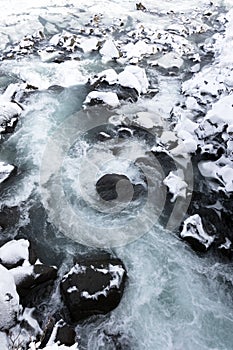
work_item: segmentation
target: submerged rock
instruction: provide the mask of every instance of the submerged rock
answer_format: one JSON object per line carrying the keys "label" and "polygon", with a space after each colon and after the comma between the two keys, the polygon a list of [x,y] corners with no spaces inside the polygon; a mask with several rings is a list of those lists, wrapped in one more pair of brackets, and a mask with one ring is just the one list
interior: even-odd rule
{"label": "submerged rock", "polygon": [[117,307],[122,297],[125,285],[126,275],[126,270],[121,260],[117,259],[108,259],[106,260],[100,260],[86,261],[81,263],[77,263],[70,271],[67,275],[64,276],[60,284],[63,300],[69,311],[72,320],[76,322],[87,317],[98,314],[105,314]]}

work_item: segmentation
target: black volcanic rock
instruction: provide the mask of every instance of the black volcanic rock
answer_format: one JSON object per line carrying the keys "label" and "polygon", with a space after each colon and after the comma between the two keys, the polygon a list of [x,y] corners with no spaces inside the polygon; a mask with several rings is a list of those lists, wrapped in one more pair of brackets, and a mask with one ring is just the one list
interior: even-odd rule
{"label": "black volcanic rock", "polygon": [[122,297],[125,285],[126,275],[126,270],[121,260],[108,258],[110,259],[101,260],[87,261],[78,263],[72,268],[68,274],[64,276],[60,284],[61,292],[64,302],[69,311],[72,321],[77,322],[90,316],[100,314],[105,314],[117,307]]}

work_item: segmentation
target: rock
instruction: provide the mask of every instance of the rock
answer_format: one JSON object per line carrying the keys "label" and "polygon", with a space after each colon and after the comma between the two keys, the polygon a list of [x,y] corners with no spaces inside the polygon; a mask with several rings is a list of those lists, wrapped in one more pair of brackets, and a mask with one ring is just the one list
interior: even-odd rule
{"label": "rock", "polygon": [[184,174],[182,170],[180,169],[176,170],[178,171],[171,171],[167,177],[163,180],[163,183],[168,187],[169,191],[173,196],[171,200],[171,202],[173,202],[178,198],[176,197],[181,197],[186,198],[186,194],[188,185],[184,180]]}
{"label": "rock", "polygon": [[18,294],[22,297],[27,296],[34,288],[42,286],[43,288],[43,284],[47,282],[51,282],[55,280],[57,276],[57,269],[53,267],[47,266],[43,264],[34,264],[36,265],[19,266],[10,270],[10,271],[14,278],[15,283],[17,287]]}
{"label": "rock", "polygon": [[8,179],[12,176],[16,174],[17,170],[17,169],[18,168],[13,165],[8,164],[0,161],[0,184]]}
{"label": "rock", "polygon": [[109,61],[113,60],[111,59],[116,59],[120,57],[120,54],[114,42],[110,39],[106,40],[99,52],[103,56],[103,60],[106,64]]}
{"label": "rock", "polygon": [[13,326],[16,323],[20,307],[19,306],[19,296],[16,290],[16,286],[12,275],[4,266],[0,265],[0,274],[1,278],[0,283],[0,311],[1,309],[0,316],[0,330],[6,330]]}
{"label": "rock", "polygon": [[28,240],[24,239],[19,239],[21,240],[14,240],[10,241],[3,245],[0,249],[0,263],[7,268],[10,269],[15,267],[21,265],[26,262],[29,263],[29,256],[30,252],[29,247],[30,247],[30,243]]}
{"label": "rock", "polygon": [[145,11],[146,9],[146,7],[140,2],[141,3],[136,3],[136,9],[138,10]]}
{"label": "rock", "polygon": [[201,217],[197,214],[196,214],[189,217],[184,221],[182,230],[180,234],[181,237],[189,243],[195,251],[203,252],[207,251],[210,246],[214,242],[215,236],[211,236],[207,234],[203,227],[202,221]]}
{"label": "rock", "polygon": [[63,344],[69,346],[73,346],[71,345],[75,344],[76,333],[74,329],[62,320],[60,320],[56,325],[56,331],[55,342],[59,342],[59,344]]}
{"label": "rock", "polygon": [[0,215],[0,228],[4,229],[3,230],[13,226],[19,221],[20,216],[20,212],[18,207],[17,206],[13,207],[8,207],[4,206],[6,207],[1,208]]}
{"label": "rock", "polygon": [[64,276],[60,284],[61,292],[64,302],[68,309],[72,320],[76,322],[93,315],[100,314],[105,314],[117,307],[122,297],[124,289],[126,277],[126,271],[121,259],[111,259],[88,261],[78,263],[72,268],[68,274]]}
{"label": "rock", "polygon": [[[52,343],[57,343],[62,345],[71,346],[75,344],[76,333],[75,330],[62,319],[59,319],[57,314],[52,317],[50,317],[47,323],[44,331],[42,334],[40,341],[40,349],[44,348],[47,344],[47,346],[54,344]],[[58,322],[56,322],[57,320],[58,319]]]}
{"label": "rock", "polygon": [[87,96],[84,102],[84,104],[94,105],[97,104],[102,103],[110,106],[114,108],[120,105],[120,103],[116,93],[111,92],[107,92],[91,91]]}
{"label": "rock", "polygon": [[19,91],[25,88],[26,84],[10,84],[5,91],[0,97],[0,134],[8,133],[13,131],[15,126],[16,126],[18,120],[18,116],[22,113],[23,108],[19,105],[19,103],[13,100],[13,98],[16,94]]}
{"label": "rock", "polygon": [[146,193],[146,188],[141,183],[135,184],[131,183],[130,179],[126,176],[121,174],[106,174],[98,180],[96,184],[96,188],[97,192],[102,199],[106,201],[116,200],[116,198],[119,202],[124,201],[136,200],[138,197]]}
{"label": "rock", "polygon": [[155,61],[152,62],[153,67],[155,65],[156,65],[163,69],[168,70],[175,68],[180,69],[182,66],[184,62],[180,55],[177,54],[173,52],[171,52],[164,54],[164,55]]}

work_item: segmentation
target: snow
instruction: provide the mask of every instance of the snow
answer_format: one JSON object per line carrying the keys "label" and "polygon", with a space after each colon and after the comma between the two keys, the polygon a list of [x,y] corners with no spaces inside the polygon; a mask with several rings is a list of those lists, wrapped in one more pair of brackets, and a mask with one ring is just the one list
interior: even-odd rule
{"label": "snow", "polygon": [[76,286],[73,286],[69,288],[68,287],[67,292],[70,293],[78,291],[78,288]]}
{"label": "snow", "polygon": [[[78,348],[78,344],[75,344],[69,347],[69,346],[62,345],[56,344],[52,344],[50,345],[49,345],[43,348],[40,348],[42,350],[79,350]],[[37,345],[35,342],[32,342],[30,345],[28,350],[37,350],[39,347]]]}
{"label": "snow", "polygon": [[8,178],[9,178],[9,177],[15,168],[13,165],[7,164],[5,162],[1,162],[0,160],[0,184]]}
{"label": "snow", "polygon": [[99,41],[97,38],[93,37],[94,38],[87,38],[89,39],[85,38],[85,39],[81,41],[80,45],[79,45],[81,49],[82,49],[84,53],[86,53],[97,50],[98,49],[98,45]]}
{"label": "snow", "polygon": [[110,68],[111,69],[107,69],[94,76],[94,77],[89,79],[91,85],[93,85],[97,82],[100,81],[104,81],[109,82],[107,83],[111,85],[117,83],[118,79],[118,75],[114,69]]}
{"label": "snow", "polygon": [[106,62],[110,61],[115,58],[119,58],[119,52],[113,40],[109,39],[107,40],[106,40],[99,52],[103,57],[102,59],[104,63],[108,63]]}
{"label": "snow", "polygon": [[23,281],[29,276],[35,276],[34,271],[34,266],[32,265],[28,265],[30,266],[19,266],[15,268],[13,268],[9,270],[13,277],[16,285],[18,285]]}
{"label": "snow", "polygon": [[1,332],[0,333],[0,338],[1,350],[9,350],[9,345],[8,338],[6,334],[7,333]]}
{"label": "snow", "polygon": [[4,264],[12,264],[12,265],[16,264],[21,260],[25,261],[23,262],[28,262],[29,258],[29,246],[30,244],[28,240],[24,239],[21,239],[17,240],[12,240],[3,245],[0,249],[0,261]]}
{"label": "snow", "polygon": [[169,191],[173,196],[171,200],[171,202],[173,202],[178,198],[176,197],[181,197],[186,198],[186,193],[188,185],[187,184],[184,180],[184,175],[182,170],[180,169],[176,170],[178,171],[171,171],[167,177],[163,180],[163,183],[168,187]]}
{"label": "snow", "polygon": [[0,311],[1,309],[0,316],[0,328],[1,330],[8,329],[14,325],[16,321],[20,309],[19,302],[19,297],[16,290],[16,286],[13,277],[9,271],[4,267],[0,264],[0,274],[1,278],[0,285]]}
{"label": "snow", "polygon": [[84,102],[84,104],[88,104],[91,103],[92,100],[98,100],[103,102],[103,103],[108,105],[114,108],[120,105],[120,103],[117,94],[112,92],[107,92],[91,91],[87,96]]}
{"label": "snow", "polygon": [[232,244],[232,243],[226,236],[225,241],[225,242],[219,246],[220,249],[224,248],[225,249],[230,249]]}
{"label": "snow", "polygon": [[179,235],[183,238],[192,237],[196,239],[208,249],[213,242],[215,237],[216,236],[209,236],[204,230],[202,223],[201,217],[197,214],[191,216],[184,221],[184,223],[182,231]]}

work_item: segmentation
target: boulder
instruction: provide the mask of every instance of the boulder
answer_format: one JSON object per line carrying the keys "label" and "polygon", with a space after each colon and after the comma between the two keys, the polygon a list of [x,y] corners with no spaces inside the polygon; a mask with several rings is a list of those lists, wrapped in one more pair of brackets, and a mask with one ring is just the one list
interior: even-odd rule
{"label": "boulder", "polygon": [[77,322],[92,315],[101,314],[105,314],[117,307],[122,297],[124,289],[126,277],[126,270],[121,260],[110,258],[111,259],[88,261],[78,263],[71,269],[69,273],[64,276],[60,284],[61,292],[64,302],[69,311],[72,321]]}
{"label": "boulder", "polygon": [[146,188],[140,183],[136,184],[131,183],[130,179],[126,176],[121,174],[106,174],[98,180],[96,184],[96,188],[97,192],[102,199],[106,201],[116,200],[121,201],[135,200],[137,199],[146,192]]}
{"label": "boulder", "polygon": [[0,215],[0,229],[4,229],[3,230],[13,226],[19,221],[20,215],[20,211],[18,207],[17,206],[11,207],[7,207],[5,206],[1,208]]}
{"label": "boulder", "polygon": [[0,184],[7,180],[8,179],[12,176],[16,174],[17,170],[17,168],[13,165],[8,164],[0,161]]}
{"label": "boulder", "polygon": [[194,250],[199,252],[203,252],[207,251],[214,241],[215,237],[216,236],[211,236],[204,230],[201,217],[197,214],[196,214],[189,217],[184,221],[182,230],[180,234],[181,238],[182,238],[188,242]]}
{"label": "boulder", "polygon": [[9,269],[22,265],[26,262],[27,263],[35,263],[36,258],[33,249],[32,249],[29,241],[25,239],[21,239],[17,240],[12,240],[4,244],[0,249],[0,263],[4,266]]}
{"label": "boulder", "polygon": [[10,271],[14,278],[15,283],[17,287],[18,292],[21,297],[25,297],[32,292],[35,287],[37,292],[41,285],[42,288],[45,282],[51,282],[55,280],[57,276],[57,270],[55,267],[47,266],[43,264],[36,264],[34,265],[19,266],[10,270]]}

